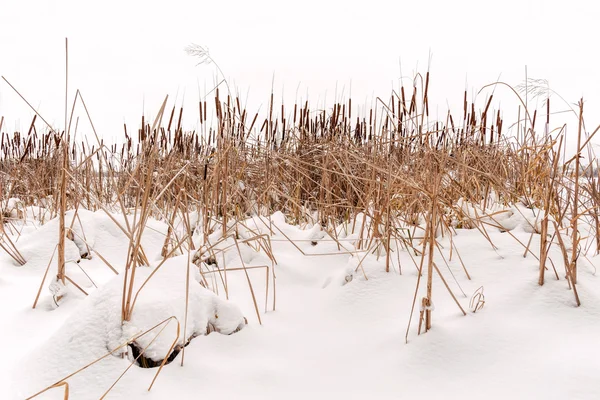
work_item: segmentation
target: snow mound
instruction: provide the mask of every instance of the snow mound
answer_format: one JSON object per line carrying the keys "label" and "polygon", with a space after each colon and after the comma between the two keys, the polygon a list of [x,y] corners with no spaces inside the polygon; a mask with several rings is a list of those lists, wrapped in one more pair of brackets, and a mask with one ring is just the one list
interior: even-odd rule
{"label": "snow mound", "polygon": [[[138,267],[135,272],[134,295],[154,271],[155,273],[138,294],[130,320],[121,325],[121,302],[123,287],[123,274],[116,276],[104,286],[85,299],[81,305],[46,342],[25,357],[13,380],[16,388],[24,382],[35,382],[35,389],[40,390],[105,355],[109,352],[114,353],[89,369],[68,379],[72,395],[87,393],[84,382],[99,368],[109,372],[98,378],[102,381],[99,387],[108,387],[133,359],[133,351],[125,343],[131,344],[134,337],[136,349],[146,349],[143,356],[158,362],[169,357],[172,346],[178,351],[193,338],[215,331],[224,334],[230,334],[241,330],[247,323],[238,306],[220,298],[199,284],[200,277],[194,265],[187,263],[187,255],[169,259],[157,270],[153,267]],[[189,298],[187,320],[186,324],[186,280],[189,271]]]}
{"label": "snow mound", "polygon": [[[52,258],[51,270],[55,270],[57,265],[57,257],[55,253],[58,244],[59,220],[55,218],[42,226],[37,230],[22,235],[16,242],[17,247],[27,262],[25,266],[34,269],[45,269],[48,265],[49,260]],[[65,240],[65,260],[68,262],[76,262],[80,260],[80,251],[76,244],[70,240]]]}
{"label": "snow mound", "polygon": [[[185,323],[185,312],[187,261],[187,255],[169,259],[156,273],[139,293],[130,321],[125,322],[120,336],[114,335],[109,347],[115,348],[124,341],[173,316],[179,323],[182,333],[185,326],[185,336],[183,332],[176,341],[176,346],[182,346],[191,338],[208,333],[213,330],[225,334],[230,334],[244,327],[245,321],[240,309],[235,305],[220,298],[200,285],[201,278],[194,264],[189,264],[190,278],[187,327]],[[156,328],[135,341],[142,348],[148,346],[146,355],[156,361],[164,359],[168,354],[170,348],[177,337],[177,323],[170,323],[158,337],[154,338],[162,326]],[[153,268],[141,267],[136,270],[135,292],[153,272]],[[120,298],[119,294],[122,289],[122,280],[117,276],[115,285],[111,285],[111,293],[104,296]],[[118,325],[112,330],[118,333]],[[117,325],[121,324],[118,318]]]}

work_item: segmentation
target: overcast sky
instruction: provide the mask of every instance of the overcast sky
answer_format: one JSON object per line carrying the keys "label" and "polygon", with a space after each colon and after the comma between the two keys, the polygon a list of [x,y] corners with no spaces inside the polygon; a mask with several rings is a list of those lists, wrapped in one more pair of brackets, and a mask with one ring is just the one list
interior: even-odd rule
{"label": "overcast sky", "polygon": [[[397,88],[402,73],[409,85],[415,72],[425,72],[431,55],[431,112],[444,118],[448,105],[460,115],[465,85],[471,95],[484,85],[499,79],[516,86],[524,80],[526,65],[529,77],[548,79],[551,88],[572,104],[583,96],[586,100],[588,128],[600,121],[595,115],[600,105],[600,78],[598,61],[599,9],[593,1],[545,1],[541,0],[501,1],[313,1],[130,1],[4,1],[0,8],[0,72],[50,121],[58,127],[64,126],[64,38],[69,37],[71,102],[75,89],[81,90],[101,135],[108,139],[121,137],[123,121],[136,128],[143,110],[149,117],[156,113],[165,95],[185,106],[184,117],[188,128],[196,128],[198,94],[211,89],[217,76],[214,66],[198,66],[182,49],[191,42],[206,46],[223,71],[234,92],[239,92],[251,111],[266,110],[273,79],[276,99],[305,99],[308,91],[313,107],[322,107],[324,100],[331,105],[337,92],[338,99],[352,95],[353,103],[370,103],[373,96],[389,97],[392,88]],[[2,80],[0,84],[0,115],[6,118],[4,131],[18,130],[26,131],[33,115]],[[507,116],[518,106],[516,100],[504,91],[496,96]],[[566,108],[558,99],[552,104],[555,111]]]}

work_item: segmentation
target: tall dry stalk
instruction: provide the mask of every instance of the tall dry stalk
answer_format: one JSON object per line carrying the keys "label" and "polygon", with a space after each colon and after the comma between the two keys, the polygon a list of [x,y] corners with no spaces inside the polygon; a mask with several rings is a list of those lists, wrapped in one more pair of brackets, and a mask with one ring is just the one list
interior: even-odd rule
{"label": "tall dry stalk", "polygon": [[572,237],[572,249],[570,263],[570,268],[573,284],[577,284],[577,264],[579,241],[580,240],[578,223],[580,214],[579,213],[579,185],[580,173],[581,143],[583,119],[583,99],[580,99],[578,104],[579,108],[579,120],[577,142],[577,151],[575,157],[575,170],[573,196],[573,208],[571,221]]}

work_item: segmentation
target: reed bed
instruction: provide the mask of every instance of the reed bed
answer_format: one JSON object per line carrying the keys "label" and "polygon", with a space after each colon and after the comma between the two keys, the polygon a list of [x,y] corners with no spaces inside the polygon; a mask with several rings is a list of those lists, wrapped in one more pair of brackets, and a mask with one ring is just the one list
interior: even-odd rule
{"label": "reed bed", "polygon": [[[50,218],[58,215],[61,203],[61,171],[66,170],[64,209],[106,209],[126,213],[143,208],[144,202],[153,199],[147,209],[148,216],[168,221],[182,201],[180,193],[184,193],[186,207],[202,216],[202,232],[208,234],[217,222],[225,232],[229,221],[238,221],[249,215],[268,216],[277,211],[283,212],[292,224],[317,223],[333,234],[336,226],[364,212],[372,223],[362,227],[359,248],[379,241],[387,247],[402,228],[416,225],[431,212],[433,204],[438,212],[437,225],[475,227],[457,206],[459,200],[484,205],[492,200],[507,205],[519,202],[545,209],[546,215],[563,224],[567,216],[577,216],[579,207],[585,205],[583,214],[592,218],[595,232],[599,230],[597,211],[598,186],[593,176],[581,183],[572,172],[586,176],[579,163],[579,157],[560,161],[562,132],[541,134],[536,131],[537,112],[518,112],[526,116],[508,136],[500,111],[491,111],[492,95],[481,111],[464,96],[464,107],[458,119],[449,113],[443,122],[430,123],[428,98],[429,76],[427,72],[423,87],[402,88],[385,102],[378,97],[378,105],[362,116],[352,116],[352,100],[334,104],[330,110],[310,110],[309,103],[275,106],[271,95],[268,117],[260,120],[242,107],[239,99],[228,95],[224,100],[216,88],[214,102],[199,102],[198,112],[201,123],[198,131],[183,132],[183,109],[166,110],[166,100],[153,122],[142,116],[136,135],[124,128],[124,145],[106,144],[100,139],[76,143],[46,126],[39,127],[40,121],[34,116],[27,134],[2,132],[0,147],[0,184],[4,220],[10,221],[7,199],[17,198],[26,206],[45,207]],[[590,144],[580,130],[579,154]],[[207,124],[211,104],[216,118],[214,125]],[[79,91],[76,100],[86,107]],[[600,239],[596,237],[595,250],[599,248]]]}
{"label": "reed bed", "polygon": [[[2,132],[0,146],[0,185],[3,228],[19,217],[10,210],[8,199],[18,198],[24,207],[41,207],[47,220],[72,209],[101,210],[133,216],[133,224],[121,227],[130,241],[128,260],[124,260],[122,320],[130,318],[138,293],[132,291],[136,268],[149,264],[140,240],[149,218],[155,218],[169,225],[162,254],[165,259],[182,251],[195,252],[194,259],[209,286],[220,278],[226,290],[227,270],[217,264],[216,244],[208,242],[210,234],[221,230],[221,240],[233,239],[236,247],[248,245],[266,253],[273,264],[264,268],[275,284],[275,260],[269,234],[243,238],[238,233],[245,219],[252,216],[262,219],[272,235],[282,233],[269,216],[281,211],[291,225],[320,225],[340,251],[365,257],[373,253],[384,260],[383,267],[389,272],[394,264],[393,253],[405,249],[413,254],[418,275],[412,308],[420,304],[419,331],[431,329],[433,278],[437,273],[461,311],[465,312],[434,260],[440,236],[451,236],[456,228],[477,229],[496,248],[488,232],[491,227],[502,228],[497,215],[486,211],[492,206],[521,204],[540,212],[531,228],[542,237],[540,249],[531,249],[531,242],[522,244],[525,256],[532,255],[540,262],[539,285],[543,285],[547,272],[563,263],[567,283],[574,293],[576,304],[581,304],[576,290],[578,258],[600,251],[600,188],[595,173],[595,157],[583,168],[580,158],[598,129],[590,133],[583,129],[583,101],[576,111],[579,124],[576,157],[564,158],[564,129],[550,130],[549,98],[545,116],[530,111],[515,90],[515,104],[519,109],[519,121],[508,130],[499,110],[492,110],[493,96],[487,98],[482,109],[469,101],[465,90],[463,108],[459,114],[448,114],[443,121],[431,122],[428,96],[430,77],[428,72],[386,99],[377,98],[376,107],[356,116],[351,98],[326,110],[312,110],[309,104],[276,105],[272,94],[266,118],[243,108],[240,98],[214,90],[214,101],[200,101],[196,110],[200,123],[197,131],[183,131],[184,109],[168,108],[167,97],[152,119],[143,115],[136,131],[124,127],[122,145],[104,143],[95,131],[89,132],[90,141],[73,142],[69,130],[60,133],[34,116],[27,134]],[[340,226],[359,234],[351,250],[340,236]],[[0,246],[21,264],[25,261],[2,235]],[[201,233],[205,243],[197,250],[190,238],[194,231]],[[480,310],[484,303],[482,287],[470,308]],[[552,260],[549,256],[551,246],[560,247],[563,260]],[[259,320],[258,304],[248,272],[242,262]],[[92,121],[79,91],[72,108],[81,107]],[[461,204],[473,204],[482,214],[470,215]],[[418,300],[420,284],[426,285],[425,296]],[[183,221],[185,229],[174,229],[175,220]],[[190,213],[197,213],[197,222],[190,222]],[[59,269],[57,279],[64,279],[64,272]],[[69,235],[68,221],[62,230]]]}

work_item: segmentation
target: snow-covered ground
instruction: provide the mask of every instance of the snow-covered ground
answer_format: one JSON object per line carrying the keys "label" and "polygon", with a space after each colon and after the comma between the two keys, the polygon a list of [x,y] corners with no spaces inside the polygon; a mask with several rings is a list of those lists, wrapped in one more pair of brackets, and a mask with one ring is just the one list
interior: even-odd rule
{"label": "snow-covered ground", "polygon": [[[270,278],[267,299],[265,268],[248,269],[263,324],[258,321],[248,283],[236,250],[227,252],[229,301],[220,287],[219,297],[200,287],[198,272],[185,253],[164,263],[141,294],[130,322],[120,330],[122,275],[115,275],[97,255],[67,265],[67,274],[91,294],[86,297],[71,286],[57,308],[47,287],[56,270],[55,258],[36,309],[31,308],[55,244],[57,224],[54,220],[41,227],[27,227],[16,243],[28,262],[20,268],[4,253],[0,259],[0,341],[3,345],[3,361],[0,365],[0,399],[24,399],[99,358],[128,338],[174,315],[181,324],[182,336],[187,266],[190,272],[190,298],[186,336],[197,335],[186,348],[182,367],[182,353],[163,369],[151,390],[147,391],[158,369],[131,367],[105,398],[150,399],[195,399],[200,398],[253,399],[393,399],[404,398],[437,399],[600,399],[600,278],[595,274],[600,258],[580,259],[578,290],[582,305],[578,307],[564,277],[562,257],[555,246],[551,252],[560,280],[548,269],[545,286],[538,286],[538,262],[531,254],[524,258],[521,242],[527,244],[531,235],[523,222],[515,224],[510,233],[486,227],[496,251],[477,229],[457,229],[453,240],[472,279],[468,280],[455,251],[448,268],[438,253],[436,263],[467,314],[463,316],[437,275],[433,282],[433,329],[417,336],[419,303],[426,287],[422,281],[407,344],[405,338],[417,277],[419,258],[403,249],[393,254],[391,272],[385,273],[385,257],[368,256],[357,270],[362,255],[337,254],[337,245],[316,228],[303,229],[285,224],[281,215],[275,215],[271,241],[276,261],[276,308],[273,312],[273,282]],[[131,364],[127,358],[111,355],[69,379],[70,399],[99,399]],[[128,242],[104,213],[81,212],[87,242],[118,270],[123,271]],[[165,225],[152,220],[143,240],[152,267],[139,267],[137,285],[159,264]],[[160,359],[176,337],[175,323],[170,322],[148,353]],[[266,256],[241,243],[245,267],[271,264]],[[474,314],[469,307],[470,297],[483,285],[486,305]],[[36,397],[40,399],[63,399],[62,389],[54,389]],[[77,243],[67,242],[67,259],[78,258]],[[451,245],[448,236],[438,238],[447,261]],[[222,332],[204,335],[208,321]],[[530,248],[537,253],[540,236],[534,233]],[[256,228],[266,233],[266,225],[255,221]],[[341,242],[352,251],[351,240]]]}

